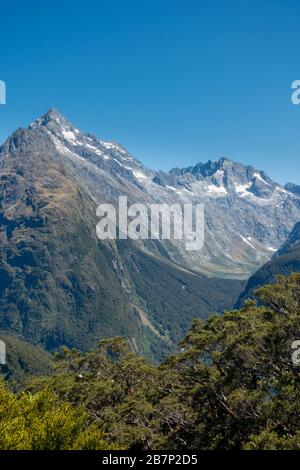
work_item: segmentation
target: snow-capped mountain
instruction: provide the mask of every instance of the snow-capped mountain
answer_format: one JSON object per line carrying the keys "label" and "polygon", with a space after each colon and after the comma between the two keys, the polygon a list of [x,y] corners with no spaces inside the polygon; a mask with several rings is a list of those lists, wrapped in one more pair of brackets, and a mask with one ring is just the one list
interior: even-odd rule
{"label": "snow-capped mountain", "polygon": [[[127,195],[130,203],[138,202],[151,203],[205,203],[205,244],[203,250],[196,252],[187,252],[184,242],[176,240],[161,241],[164,253],[174,262],[189,269],[207,274],[235,278],[246,278],[269,259],[285,240],[296,222],[300,220],[300,196],[296,186],[290,184],[285,187],[272,181],[263,171],[223,158],[218,161],[210,161],[181,169],[175,168],[168,172],[150,170],[131,155],[121,145],[111,142],[104,142],[89,134],[83,134],[59,113],[53,109],[30,125],[29,129],[33,134],[48,137],[58,153],[68,164],[85,185],[96,205],[102,202],[114,202],[119,195]],[[152,242],[141,242],[144,250],[161,255]]]}
{"label": "snow-capped mountain", "polygon": [[[99,240],[96,235],[96,207],[101,202],[115,202],[118,195],[127,195],[130,202],[171,200],[173,192],[156,183],[154,179],[157,173],[147,169],[118,144],[105,142],[81,133],[56,111],[51,110],[27,129],[17,129],[0,149],[0,330],[51,350],[63,345],[84,349],[94,348],[100,339],[120,335],[127,337],[135,350],[159,361],[167,351],[172,350],[189,327],[193,317],[207,318],[210,314],[232,308],[244,284],[238,280],[211,278],[191,271],[180,252],[181,248],[154,240],[144,244],[130,240]],[[175,262],[179,259],[183,260],[181,264]]]}

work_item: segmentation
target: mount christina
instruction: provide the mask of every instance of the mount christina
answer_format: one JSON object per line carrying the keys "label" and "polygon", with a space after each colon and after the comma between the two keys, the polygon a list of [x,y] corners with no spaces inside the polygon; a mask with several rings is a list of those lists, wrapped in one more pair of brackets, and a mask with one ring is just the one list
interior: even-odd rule
{"label": "mount christina", "polygon": [[[167,173],[148,169],[117,143],[101,141],[89,134],[83,134],[55,110],[52,109],[25,129],[18,129],[0,148],[0,329],[7,334],[12,334],[51,350],[63,344],[84,349],[91,348],[100,337],[123,335],[130,339],[133,348],[158,359],[173,347],[189,326],[193,316],[205,318],[213,312],[231,308],[235,303],[247,278],[268,261],[287,238],[295,224],[300,220],[300,188],[292,184],[283,187],[274,182],[262,171],[225,159],[182,169],[176,168]],[[96,207],[103,202],[113,203],[122,195],[127,195],[129,203],[205,203],[205,246],[200,252],[187,252],[184,243],[178,240],[116,241],[99,241],[96,236]]]}

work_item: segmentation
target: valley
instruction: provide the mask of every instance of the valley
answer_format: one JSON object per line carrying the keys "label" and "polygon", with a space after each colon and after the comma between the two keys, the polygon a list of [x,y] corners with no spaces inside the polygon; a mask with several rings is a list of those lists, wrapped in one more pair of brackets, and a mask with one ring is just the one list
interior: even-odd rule
{"label": "valley", "polygon": [[[295,185],[282,186],[274,182],[262,171],[224,158],[181,169],[176,168],[167,173],[148,169],[118,143],[103,141],[89,134],[84,134],[56,110],[50,109],[46,114],[32,123],[28,128],[15,131],[0,148],[0,237],[1,243],[0,266],[0,331],[52,351],[64,345],[85,350],[95,347],[100,339],[116,336],[126,336],[134,350],[155,361],[160,361],[177,347],[178,342],[189,329],[194,318],[206,319],[213,313],[222,313],[236,304],[249,277],[268,261],[284,242],[300,218],[300,196]],[[188,251],[183,240],[170,239],[142,240],[98,240],[96,232],[97,219],[96,210],[99,204],[117,204],[121,196],[130,204],[204,204],[204,247],[197,251]]]}

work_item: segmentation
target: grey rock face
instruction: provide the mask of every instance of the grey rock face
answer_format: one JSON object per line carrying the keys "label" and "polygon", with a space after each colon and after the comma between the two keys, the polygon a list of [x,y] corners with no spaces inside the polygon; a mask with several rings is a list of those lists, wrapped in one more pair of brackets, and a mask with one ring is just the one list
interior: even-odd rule
{"label": "grey rock face", "polygon": [[241,307],[245,299],[254,297],[255,289],[266,284],[273,283],[277,275],[289,275],[292,273],[300,271],[300,223],[297,223],[287,239],[280,249],[274,254],[270,261],[265,264],[255,273],[250,277],[246,285],[245,289],[242,293],[236,305],[237,308]]}

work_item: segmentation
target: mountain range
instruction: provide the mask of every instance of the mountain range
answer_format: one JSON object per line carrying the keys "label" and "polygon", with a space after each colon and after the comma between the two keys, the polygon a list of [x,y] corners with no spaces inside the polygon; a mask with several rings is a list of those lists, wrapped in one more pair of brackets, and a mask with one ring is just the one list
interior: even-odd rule
{"label": "mountain range", "polygon": [[[171,350],[189,327],[193,317],[207,318],[210,314],[232,308],[243,291],[246,280],[270,259],[285,242],[300,217],[300,188],[290,182],[284,187],[272,181],[264,172],[225,158],[167,172],[155,171],[147,168],[118,143],[104,141],[80,131],[56,110],[50,109],[46,114],[32,123],[28,128],[15,131],[0,148],[0,330],[52,350],[62,345],[84,349],[92,348],[100,338],[118,335],[126,336],[135,350],[158,360]],[[182,240],[99,240],[96,235],[96,208],[101,203],[116,203],[118,196],[127,195],[129,204],[140,202],[147,204],[203,203],[205,208],[205,244],[202,250],[188,253]]]}
{"label": "mountain range", "polygon": [[[300,221],[300,200],[299,187],[290,183],[284,187],[274,182],[262,171],[257,170],[253,167],[235,163],[225,158],[181,169],[176,168],[167,173],[148,169],[119,144],[101,141],[89,134],[83,134],[55,110],[51,109],[47,114],[30,125],[28,132],[42,140],[47,138],[63,160],[63,164],[71,168],[90,197],[97,204],[101,202],[114,202],[118,196],[127,195],[129,204],[137,202],[154,203],[205,203],[205,245],[203,251],[188,253],[180,240],[161,241],[160,247],[172,261],[193,270],[209,275],[233,278],[246,279],[270,258],[286,239],[296,222]],[[141,243],[146,251],[157,254],[157,244]]]}

